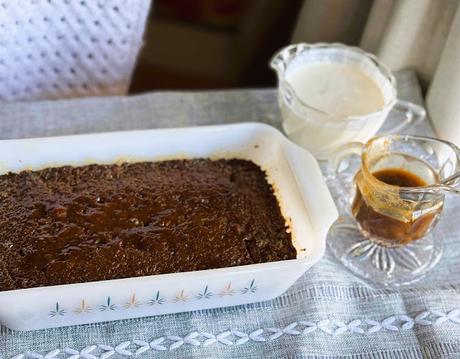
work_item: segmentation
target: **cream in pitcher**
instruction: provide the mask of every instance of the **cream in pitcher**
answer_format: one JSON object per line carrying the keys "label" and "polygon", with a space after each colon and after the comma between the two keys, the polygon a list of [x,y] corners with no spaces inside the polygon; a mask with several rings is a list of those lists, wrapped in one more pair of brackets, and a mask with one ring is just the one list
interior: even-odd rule
{"label": "cream in pitcher", "polygon": [[359,49],[339,44],[299,44],[286,47],[274,56],[270,66],[277,71],[279,103],[283,122],[281,126],[290,139],[308,150],[320,159],[328,157],[335,149],[349,142],[365,142],[379,130],[390,111],[394,108],[401,111],[406,116],[391,131],[400,130],[413,120],[424,118],[424,110],[416,105],[398,100],[394,76],[375,57]]}
{"label": "cream in pitcher", "polygon": [[372,78],[353,66],[345,64],[323,63],[312,63],[297,68],[287,74],[286,79],[296,93],[302,101],[321,111],[332,115],[359,116],[377,111],[384,106],[384,97],[382,92]]}

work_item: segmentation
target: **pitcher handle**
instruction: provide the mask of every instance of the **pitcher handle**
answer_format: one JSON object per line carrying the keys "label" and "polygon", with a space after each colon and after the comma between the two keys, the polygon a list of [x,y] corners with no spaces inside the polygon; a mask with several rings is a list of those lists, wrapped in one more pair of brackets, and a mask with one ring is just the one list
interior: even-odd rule
{"label": "pitcher handle", "polygon": [[426,110],[421,106],[411,102],[398,99],[395,104],[392,110],[399,113],[403,115],[403,121],[399,122],[394,126],[388,129],[383,131],[386,134],[397,134],[411,126],[415,125],[423,121],[426,117]]}

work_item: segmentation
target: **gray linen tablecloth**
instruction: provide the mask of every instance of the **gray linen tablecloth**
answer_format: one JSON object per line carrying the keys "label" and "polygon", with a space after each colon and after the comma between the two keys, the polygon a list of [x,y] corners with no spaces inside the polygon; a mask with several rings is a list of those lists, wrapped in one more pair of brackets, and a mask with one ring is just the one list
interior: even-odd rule
{"label": "gray linen tablecloth", "polygon": [[[287,292],[275,300],[245,306],[99,324],[29,332],[12,332],[3,327],[0,332],[0,358],[70,358],[74,359],[115,358],[126,358],[131,354],[141,358],[350,358],[460,358],[460,229],[458,218],[460,205],[449,198],[444,216],[439,225],[445,245],[444,257],[426,279],[400,291],[372,288],[343,269],[328,253]],[[0,138],[14,138],[59,135],[133,129],[202,125],[248,121],[262,121],[279,127],[280,120],[275,91],[270,89],[206,92],[163,92],[131,97],[94,98],[88,99],[38,103],[4,104],[0,105]],[[400,97],[420,103],[422,99],[417,81],[412,72],[402,72],[397,75],[400,91]],[[425,122],[409,132],[431,134],[430,123]],[[210,339],[202,336],[203,332],[216,335]]]}

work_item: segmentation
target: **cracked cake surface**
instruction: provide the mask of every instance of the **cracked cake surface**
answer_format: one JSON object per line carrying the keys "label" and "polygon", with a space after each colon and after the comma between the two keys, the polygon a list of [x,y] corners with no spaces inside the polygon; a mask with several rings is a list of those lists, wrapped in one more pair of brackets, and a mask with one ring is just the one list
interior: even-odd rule
{"label": "cracked cake surface", "polygon": [[0,175],[0,291],[25,288],[218,268],[296,258],[296,252],[272,188],[266,180],[266,174],[253,162],[238,159],[224,160],[195,159],[101,165],[67,166]]}

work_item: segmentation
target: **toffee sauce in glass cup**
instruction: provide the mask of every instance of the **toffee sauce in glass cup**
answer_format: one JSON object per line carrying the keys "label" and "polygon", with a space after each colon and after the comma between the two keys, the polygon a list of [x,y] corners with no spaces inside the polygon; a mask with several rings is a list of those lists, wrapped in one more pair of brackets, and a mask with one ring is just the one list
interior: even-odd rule
{"label": "toffee sauce in glass cup", "polygon": [[[403,135],[387,135],[372,138],[366,144],[354,143],[345,146],[329,161],[328,176],[331,183],[337,185],[344,196],[348,196],[348,200],[342,201],[341,218],[331,229],[327,243],[337,258],[350,269],[361,276],[383,285],[400,285],[412,282],[420,277],[436,264],[440,256],[440,239],[431,234],[442,212],[446,191],[460,194],[456,187],[460,178],[460,150],[449,142],[427,137]],[[350,171],[351,158],[359,157],[358,167],[354,171]],[[343,171],[350,173],[348,177],[340,175]],[[348,194],[345,188],[352,189]],[[349,232],[353,227],[357,230]],[[348,233],[343,231],[346,226]],[[340,183],[346,181],[352,183]]]}
{"label": "toffee sauce in glass cup", "polygon": [[[412,198],[411,188],[425,187],[429,184],[428,179],[402,168],[394,168],[381,169],[372,173],[361,170],[355,175],[356,193],[352,205],[352,213],[361,231],[369,238],[383,246],[392,247],[399,247],[421,238],[429,231],[436,222],[443,208],[443,194],[432,195],[430,199],[426,198],[423,203],[416,205]],[[404,162],[417,166],[431,178],[437,177],[428,165],[416,159],[404,156]],[[384,157],[379,161],[392,160]]]}

